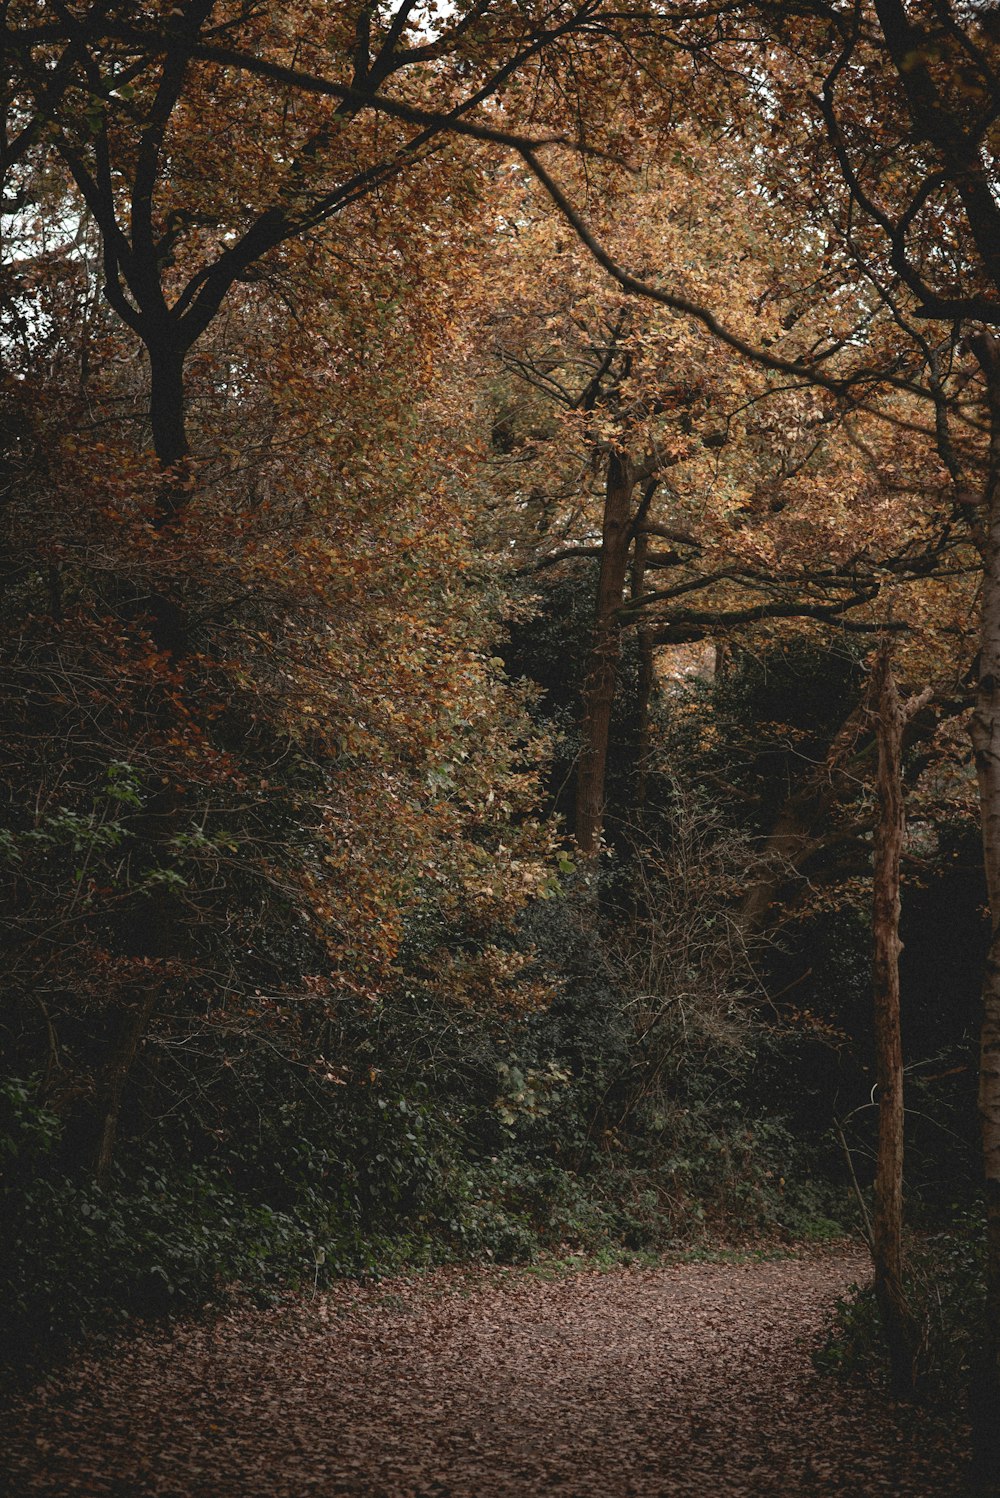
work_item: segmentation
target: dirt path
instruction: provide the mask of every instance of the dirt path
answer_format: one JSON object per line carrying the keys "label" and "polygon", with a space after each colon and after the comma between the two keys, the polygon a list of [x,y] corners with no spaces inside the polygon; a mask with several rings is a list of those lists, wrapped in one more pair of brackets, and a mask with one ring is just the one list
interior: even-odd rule
{"label": "dirt path", "polygon": [[160,1498],[341,1498],[506,1498],[541,1493],[580,1498],[743,1495],[927,1498],[962,1494],[954,1441],[923,1421],[915,1442],[876,1396],[846,1391],[813,1373],[808,1354],[838,1293],[865,1272],[863,1259],[841,1254],[743,1265],[688,1265],[583,1273],[546,1282],[525,1274],[477,1278],[442,1272],[361,1292],[344,1288],[288,1311],[232,1314],[211,1326],[182,1327],[168,1339],[132,1342],[113,1362],[83,1364],[38,1392],[10,1415],[0,1474],[15,1495],[156,1495]]}

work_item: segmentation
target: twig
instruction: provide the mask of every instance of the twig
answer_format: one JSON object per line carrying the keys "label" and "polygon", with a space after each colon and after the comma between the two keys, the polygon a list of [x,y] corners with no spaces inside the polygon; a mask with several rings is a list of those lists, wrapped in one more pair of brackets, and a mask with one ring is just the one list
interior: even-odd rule
{"label": "twig", "polygon": [[847,1162],[854,1190],[859,1206],[862,1218],[862,1231],[870,1253],[873,1253],[874,1247],[873,1229],[870,1215],[854,1169],[853,1160],[840,1120],[834,1120],[834,1128],[839,1139]]}

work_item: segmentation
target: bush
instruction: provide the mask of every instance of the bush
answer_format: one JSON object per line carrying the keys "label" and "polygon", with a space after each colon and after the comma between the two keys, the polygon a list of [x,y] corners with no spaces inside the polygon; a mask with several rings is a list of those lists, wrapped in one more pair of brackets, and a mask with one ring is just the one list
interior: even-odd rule
{"label": "bush", "polygon": [[34,1100],[30,1086],[15,1080],[0,1088],[3,1111],[0,1139],[3,1167],[0,1201],[5,1228],[0,1251],[3,1362],[27,1371],[84,1335],[118,1330],[129,1318],[202,1305],[236,1280],[254,1292],[265,1293],[279,1283],[302,1278],[312,1269],[314,1237],[297,1215],[241,1200],[218,1174],[201,1165],[179,1170],[175,1161],[165,1165],[148,1157],[127,1183],[119,1171],[107,1189],[68,1178],[58,1162],[61,1122]]}
{"label": "bush", "polygon": [[[736,876],[743,848],[710,813],[674,791],[672,842],[641,869],[622,859],[597,900],[588,888],[556,892],[530,905],[515,933],[489,936],[497,974],[488,1004],[438,982],[441,951],[473,972],[483,939],[466,932],[465,947],[441,921],[411,922],[394,986],[378,997],[341,995],[318,1042],[274,1023],[260,1032],[210,1013],[179,1044],[154,1032],[136,1062],[114,1166],[102,1190],[87,1175],[92,1153],[79,1144],[80,1105],[73,1094],[10,1080],[1,1091],[2,1210],[9,1229],[0,1253],[6,1357],[30,1367],[79,1337],[121,1327],[128,1317],[189,1311],[221,1297],[235,1281],[262,1297],[284,1285],[317,1286],[338,1275],[379,1273],[402,1265],[457,1258],[517,1262],[565,1245],[596,1253],[653,1250],[723,1234],[729,1241],[829,1231],[830,1204],[807,1180],[809,1160],[760,1090],[761,1077],[791,1069],[784,1038],[754,1017],[745,952],[726,919],[724,890],[708,901],[709,873]],[[306,1059],[316,1047],[336,1061]]]}
{"label": "bush", "polygon": [[[977,1213],[958,1213],[947,1228],[918,1239],[908,1247],[903,1286],[918,1331],[914,1367],[914,1388],[918,1398],[956,1415],[962,1413],[971,1393],[974,1372],[984,1356],[984,1220]],[[889,1369],[888,1356],[872,1286],[856,1286],[838,1304],[835,1321],[825,1345],[815,1357],[820,1369],[888,1388]]]}

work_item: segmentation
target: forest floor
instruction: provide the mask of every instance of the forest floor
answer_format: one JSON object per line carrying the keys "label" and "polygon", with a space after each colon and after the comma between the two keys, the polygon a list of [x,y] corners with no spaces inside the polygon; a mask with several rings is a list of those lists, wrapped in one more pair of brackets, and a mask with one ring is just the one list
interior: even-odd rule
{"label": "forest floor", "polygon": [[124,1341],[113,1358],[78,1361],[40,1386],[5,1417],[0,1490],[16,1495],[155,1495],[159,1498],[343,1498],[508,1498],[545,1493],[575,1498],[725,1498],[736,1495],[928,1498],[961,1494],[960,1433],[896,1409],[873,1390],[848,1388],[813,1371],[809,1350],[821,1339],[837,1297],[867,1272],[864,1257],[843,1248],[771,1260],[578,1270],[546,1278],[530,1271],[436,1271],[363,1288],[347,1285],[267,1311],[245,1310]]}

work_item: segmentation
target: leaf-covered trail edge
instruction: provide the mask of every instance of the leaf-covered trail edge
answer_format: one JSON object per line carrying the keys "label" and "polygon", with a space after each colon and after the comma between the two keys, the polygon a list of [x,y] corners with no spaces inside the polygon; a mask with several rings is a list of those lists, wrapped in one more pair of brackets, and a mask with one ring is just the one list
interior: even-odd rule
{"label": "leaf-covered trail edge", "polygon": [[895,1408],[874,1391],[845,1387],[813,1371],[809,1351],[823,1335],[837,1297],[868,1274],[863,1255],[842,1249],[762,1262],[681,1264],[577,1272],[555,1278],[441,1270],[364,1289],[348,1286],[268,1312],[244,1310],[125,1343],[112,1359],[79,1361],[9,1411],[0,1475],[16,1494],[156,1495],[160,1498],[283,1498],[312,1493],[380,1498],[504,1498],[544,1492],[584,1498],[650,1498],[654,1495],[817,1494],[921,1498],[962,1493],[962,1435]]}

